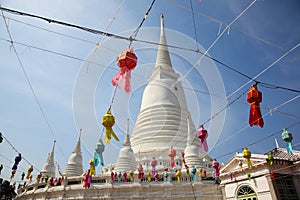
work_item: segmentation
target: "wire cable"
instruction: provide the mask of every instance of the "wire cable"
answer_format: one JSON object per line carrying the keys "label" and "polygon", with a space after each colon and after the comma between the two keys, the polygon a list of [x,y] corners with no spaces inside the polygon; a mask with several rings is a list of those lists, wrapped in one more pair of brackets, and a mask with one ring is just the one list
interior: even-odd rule
{"label": "wire cable", "polygon": [[[25,77],[32,94],[39,109],[45,122],[49,129],[51,134],[54,139],[55,141],[56,139],[56,138],[53,130],[50,124],[42,107],[38,98],[32,85],[28,75],[24,67],[20,57],[14,45],[13,39],[8,27],[8,25],[4,16],[3,10],[2,12],[1,10],[2,14],[6,29],[7,32],[11,42],[11,46],[17,58],[19,64]],[[61,151],[61,152],[65,159],[66,159],[66,157],[60,146],[61,145],[58,145]]]}
{"label": "wire cable", "polygon": [[[239,71],[232,67],[217,59],[212,57],[197,49],[198,50],[172,45],[166,45],[160,44],[157,42],[142,40],[134,38],[129,38],[122,36],[105,32],[97,30],[84,27],[79,28],[80,26],[72,24],[69,25],[74,28],[78,28],[85,31],[90,32],[94,34],[100,34],[104,36],[127,40],[129,41],[133,41],[145,43],[154,45],[158,45],[165,46],[170,48],[174,48],[187,51],[198,53],[216,62],[236,73],[250,80],[261,84],[262,85],[271,89],[281,89],[289,91],[294,92],[300,93],[300,90],[293,89],[268,83],[262,82],[252,78],[246,74],[240,71]],[[61,25],[68,26],[68,23],[58,21],[51,19],[38,16],[18,11],[5,8],[4,8],[0,6],[0,10],[1,10],[12,13],[13,14],[17,14],[23,16],[36,17],[40,19],[53,22],[54,21]],[[59,33],[52,31],[47,31],[51,32],[68,37],[79,40],[84,41],[84,40],[72,36],[68,36],[65,34]],[[91,43],[93,43],[89,41],[85,42]],[[27,23],[23,23],[27,25],[29,24]],[[36,27],[36,26],[31,25],[31,26]],[[104,47],[108,49],[110,48],[106,47]],[[21,23],[23,22],[18,21]],[[229,25],[226,26],[229,27]]]}
{"label": "wire cable", "polygon": [[[248,124],[242,128],[235,133],[226,138],[227,139],[222,140],[222,142],[216,144],[214,147],[215,148],[223,144],[230,139],[240,133],[244,130],[250,126]],[[300,96],[300,95],[298,95],[292,98],[287,101],[284,102],[277,106],[270,110],[276,110],[281,107],[299,98]],[[266,113],[260,118],[262,118],[272,113],[270,112]],[[259,120],[258,118],[257,120]]]}
{"label": "wire cable", "polygon": [[[248,84],[253,81],[268,70],[284,58],[290,53],[296,49],[300,46],[300,43],[299,43],[287,51],[281,56],[272,63],[259,73],[256,75],[250,80],[244,84],[239,88],[237,89],[229,95],[226,97],[229,98],[244,87]],[[258,81],[257,83],[259,83]]]}
{"label": "wire cable", "polygon": [[[226,31],[228,29],[242,16],[246,13],[248,9],[249,9],[255,4],[256,0],[253,0],[237,17],[236,16],[232,22],[231,20],[231,22],[217,37],[212,43],[209,47],[199,59],[193,66],[199,64],[200,64],[200,63],[203,58],[210,50],[210,49],[214,47],[214,46],[224,34]],[[184,75],[177,80],[177,82],[181,81],[182,79],[186,78],[187,75],[192,71],[193,67],[191,67]]]}
{"label": "wire cable", "polygon": [[11,147],[17,154],[21,154],[22,158],[23,159],[30,165],[33,166],[36,170],[40,172],[40,171],[42,171],[37,168],[32,164],[31,165],[31,161],[30,163],[29,160],[25,158],[23,154],[20,153],[10,141],[5,137],[3,133],[2,132],[2,136]]}

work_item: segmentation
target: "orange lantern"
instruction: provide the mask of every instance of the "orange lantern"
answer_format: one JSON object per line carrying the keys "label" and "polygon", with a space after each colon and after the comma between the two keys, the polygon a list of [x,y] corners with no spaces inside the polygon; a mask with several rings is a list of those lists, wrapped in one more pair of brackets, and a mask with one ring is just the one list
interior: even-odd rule
{"label": "orange lantern", "polygon": [[247,94],[247,100],[249,104],[250,102],[250,111],[249,122],[250,126],[254,126],[253,125],[262,127],[264,126],[264,122],[262,117],[260,109],[260,105],[259,105],[262,101],[262,93],[259,91],[258,90],[256,85],[252,85],[250,88],[250,90]]}

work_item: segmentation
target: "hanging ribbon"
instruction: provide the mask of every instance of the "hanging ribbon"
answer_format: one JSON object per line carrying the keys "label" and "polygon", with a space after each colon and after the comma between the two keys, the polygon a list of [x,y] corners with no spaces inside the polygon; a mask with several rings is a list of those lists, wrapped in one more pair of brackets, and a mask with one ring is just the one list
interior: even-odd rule
{"label": "hanging ribbon", "polygon": [[147,174],[147,178],[148,182],[151,182],[151,173],[149,171]]}
{"label": "hanging ribbon", "polygon": [[144,173],[142,165],[140,164],[138,167],[138,178],[139,180],[144,178]]}
{"label": "hanging ribbon", "polygon": [[164,170],[164,174],[165,182],[168,182],[168,178],[169,174],[168,172],[168,168],[165,168]]}
{"label": "hanging ribbon", "polygon": [[22,159],[21,153],[19,153],[18,156],[15,157],[15,161],[13,166],[12,169],[13,170],[17,170],[18,165],[19,163]]}
{"label": "hanging ribbon", "polygon": [[129,170],[130,180],[130,182],[134,182],[134,171],[133,170]]}
{"label": "hanging ribbon", "polygon": [[94,158],[91,158],[89,162],[90,166],[89,173],[90,176],[95,175],[96,175],[96,171],[94,163]]}
{"label": "hanging ribbon", "polygon": [[197,170],[196,170],[195,166],[192,166],[191,170],[192,176],[194,183],[196,180],[196,174]]}
{"label": "hanging ribbon", "polygon": [[172,148],[174,147],[172,145],[171,148],[169,150],[169,154],[168,154],[170,158],[170,167],[173,168],[175,167],[175,163],[174,158],[176,155],[176,150]]}
{"label": "hanging ribbon", "polygon": [[1,131],[0,134],[0,143],[2,143],[3,139]]}
{"label": "hanging ribbon", "polygon": [[188,171],[189,169],[189,167],[186,163],[185,158],[185,154],[186,153],[182,152],[182,161],[184,165],[186,170]]}
{"label": "hanging ribbon", "polygon": [[3,164],[1,164],[0,167],[0,174],[1,176],[1,172],[3,169]]}
{"label": "hanging ribbon", "polygon": [[201,125],[198,130],[197,135],[197,136],[200,140],[200,151],[201,153],[203,148],[205,152],[208,152],[208,147],[206,139],[207,139],[208,135],[207,130],[204,129],[203,125]]}
{"label": "hanging ribbon", "polygon": [[249,173],[247,173],[248,180],[251,181],[251,174]]}
{"label": "hanging ribbon", "polygon": [[181,171],[179,168],[176,172],[177,180],[178,184],[179,183],[181,182]]}
{"label": "hanging ribbon", "polygon": [[270,173],[271,175],[271,179],[274,180],[276,179],[275,175],[275,171],[273,170],[272,169]]}
{"label": "hanging ribbon", "polygon": [[21,175],[21,180],[24,180],[25,174],[23,171]]}

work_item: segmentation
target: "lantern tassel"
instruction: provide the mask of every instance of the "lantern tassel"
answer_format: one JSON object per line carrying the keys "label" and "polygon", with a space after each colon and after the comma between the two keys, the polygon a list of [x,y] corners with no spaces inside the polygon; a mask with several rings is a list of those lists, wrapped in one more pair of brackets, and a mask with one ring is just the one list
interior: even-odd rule
{"label": "lantern tassel", "polygon": [[119,141],[119,139],[116,134],[115,134],[113,130],[112,130],[111,134],[116,141]]}
{"label": "lantern tassel", "polygon": [[94,165],[97,167],[99,164],[99,159],[100,161],[99,154],[95,152],[94,155]]}
{"label": "lantern tassel", "polygon": [[264,122],[262,117],[260,109],[260,105],[254,102],[252,104],[251,102],[250,109],[249,123],[252,128],[253,125],[262,127],[264,126]]}
{"label": "lantern tassel", "polygon": [[290,156],[292,153],[292,143],[291,142],[287,142],[287,152]]}
{"label": "lantern tassel", "polygon": [[249,158],[245,158],[246,163],[249,169],[250,168],[252,167],[252,164]]}
{"label": "lantern tassel", "polygon": [[175,164],[174,157],[171,157],[170,160],[170,167],[173,168],[175,167]]}
{"label": "lantern tassel", "polygon": [[111,137],[112,135],[116,141],[119,141],[119,139],[116,135],[111,127],[107,127],[106,130],[106,136],[105,141],[108,145],[110,143]]}
{"label": "lantern tassel", "polygon": [[130,93],[131,89],[131,84],[130,86],[131,80],[130,82],[131,78],[131,71],[129,70],[127,70],[122,78],[122,81],[121,88],[125,90],[126,93]]}
{"label": "lantern tassel", "polygon": [[206,139],[202,140],[201,139],[200,148],[200,152],[202,152],[203,148],[205,152],[208,152],[208,147]]}

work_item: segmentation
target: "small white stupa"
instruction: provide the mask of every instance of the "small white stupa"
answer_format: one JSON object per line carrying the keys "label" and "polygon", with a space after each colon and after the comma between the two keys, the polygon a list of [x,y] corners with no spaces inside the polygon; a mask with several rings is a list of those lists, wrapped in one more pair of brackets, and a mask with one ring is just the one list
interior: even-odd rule
{"label": "small white stupa", "polygon": [[45,178],[46,176],[51,177],[55,177],[55,169],[54,156],[54,152],[56,140],[55,142],[55,139],[53,145],[52,150],[47,159],[45,164],[44,165],[42,171],[41,169],[41,173]]}
{"label": "small white stupa", "polygon": [[67,177],[80,176],[83,174],[82,156],[81,147],[81,128],[80,130],[80,134],[78,140],[74,149],[68,160],[68,162],[65,171]]}
{"label": "small white stupa", "polygon": [[129,123],[127,123],[127,130],[123,145],[123,146],[120,150],[119,154],[115,167],[114,171],[121,172],[125,171],[127,172],[130,170],[136,171],[134,170],[138,167],[137,166],[133,150],[132,150],[130,141],[129,130]]}

